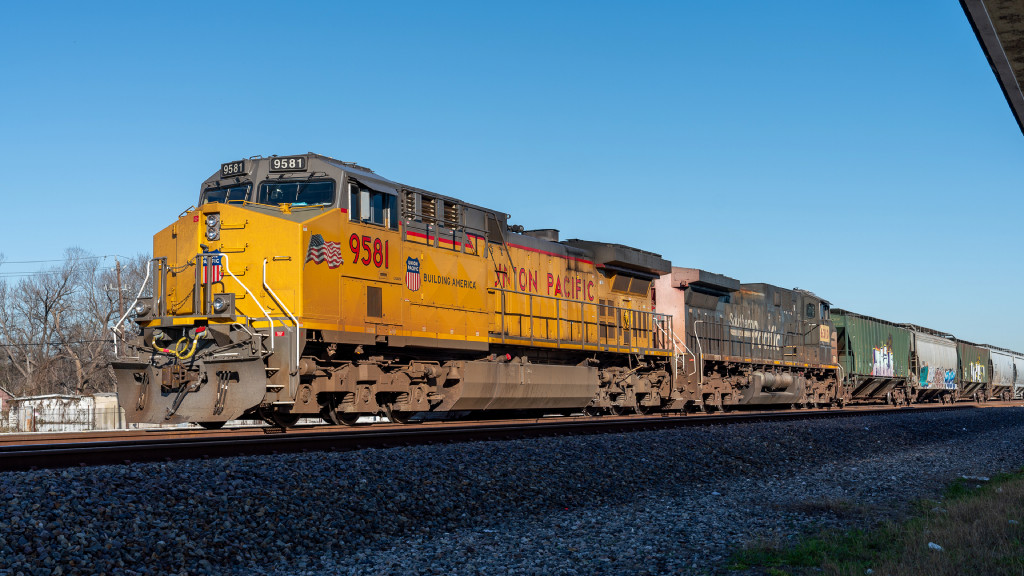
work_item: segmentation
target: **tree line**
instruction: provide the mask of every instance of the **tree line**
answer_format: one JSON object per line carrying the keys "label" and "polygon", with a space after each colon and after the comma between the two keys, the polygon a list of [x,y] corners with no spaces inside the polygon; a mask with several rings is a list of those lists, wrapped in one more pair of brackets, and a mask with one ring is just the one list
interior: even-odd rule
{"label": "tree line", "polygon": [[112,328],[132,304],[146,275],[149,256],[144,254],[126,258],[97,257],[80,248],[72,248],[65,251],[63,260],[32,273],[5,275],[4,257],[0,253],[0,385],[17,397],[47,394],[72,394],[79,395],[115,391],[115,379],[110,363],[113,358]]}

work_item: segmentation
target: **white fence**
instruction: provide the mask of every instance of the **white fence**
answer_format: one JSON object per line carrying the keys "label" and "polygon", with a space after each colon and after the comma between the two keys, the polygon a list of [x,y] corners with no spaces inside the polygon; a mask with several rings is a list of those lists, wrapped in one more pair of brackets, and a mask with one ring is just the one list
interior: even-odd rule
{"label": "white fence", "polygon": [[69,432],[122,429],[126,427],[124,412],[119,406],[115,394],[98,394],[93,396],[52,395],[18,398],[8,401],[9,409],[5,415],[0,415],[0,427],[11,432]]}

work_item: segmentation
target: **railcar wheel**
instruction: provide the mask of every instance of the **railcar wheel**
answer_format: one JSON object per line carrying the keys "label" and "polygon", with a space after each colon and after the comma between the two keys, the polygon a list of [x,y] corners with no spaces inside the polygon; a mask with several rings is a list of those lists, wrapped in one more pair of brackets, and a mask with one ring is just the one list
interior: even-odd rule
{"label": "railcar wheel", "polygon": [[218,430],[222,428],[227,423],[222,421],[220,422],[199,422],[198,425],[207,430]]}
{"label": "railcar wheel", "polygon": [[611,405],[608,409],[609,413],[615,416],[620,416],[624,415],[628,412],[628,408],[624,406],[616,405]]}
{"label": "railcar wheel", "polygon": [[587,406],[582,409],[582,413],[586,416],[591,417],[601,416],[600,410],[595,407],[591,406]]}
{"label": "railcar wheel", "polygon": [[655,410],[655,406],[646,406],[638,402],[635,408],[636,412],[641,415],[649,415]]}

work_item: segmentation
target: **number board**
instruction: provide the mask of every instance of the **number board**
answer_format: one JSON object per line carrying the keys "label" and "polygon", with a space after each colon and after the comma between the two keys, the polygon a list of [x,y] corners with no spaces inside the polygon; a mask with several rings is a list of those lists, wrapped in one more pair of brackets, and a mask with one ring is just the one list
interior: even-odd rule
{"label": "number board", "polygon": [[302,156],[290,156],[288,157],[274,157],[270,158],[270,172],[276,172],[306,171],[306,157]]}
{"label": "number board", "polygon": [[221,164],[221,173],[222,177],[242,175],[247,173],[244,160],[237,161]]}

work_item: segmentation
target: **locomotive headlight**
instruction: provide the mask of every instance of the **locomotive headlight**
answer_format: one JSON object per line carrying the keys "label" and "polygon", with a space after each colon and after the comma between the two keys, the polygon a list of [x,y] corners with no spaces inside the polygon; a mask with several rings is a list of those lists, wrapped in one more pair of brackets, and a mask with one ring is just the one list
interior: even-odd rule
{"label": "locomotive headlight", "polygon": [[218,240],[220,231],[220,213],[212,213],[207,215],[205,220],[207,227],[206,238],[211,241]]}
{"label": "locomotive headlight", "polygon": [[235,295],[232,293],[223,293],[219,294],[215,294],[210,304],[210,313],[215,316],[226,317],[234,314],[235,308]]}
{"label": "locomotive headlight", "polygon": [[224,312],[228,309],[229,305],[227,299],[218,296],[213,299],[212,306],[215,313],[219,314]]}
{"label": "locomotive headlight", "polygon": [[134,309],[137,317],[143,317],[148,316],[152,308],[150,303],[145,301],[139,301],[136,305]]}

